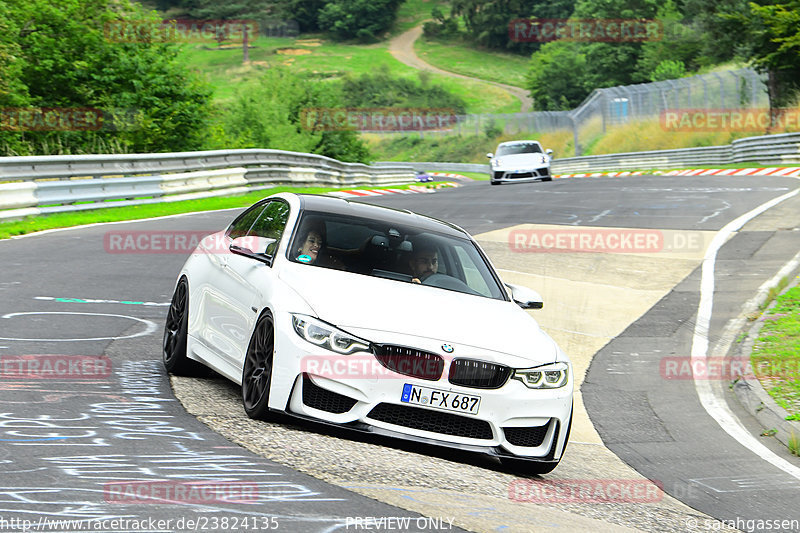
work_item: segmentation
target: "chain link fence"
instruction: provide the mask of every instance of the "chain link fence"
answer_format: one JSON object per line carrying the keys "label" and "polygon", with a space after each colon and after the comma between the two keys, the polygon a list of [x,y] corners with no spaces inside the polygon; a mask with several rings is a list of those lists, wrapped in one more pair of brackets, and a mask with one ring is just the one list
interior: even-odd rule
{"label": "chain link fence", "polygon": [[593,138],[606,132],[607,127],[645,119],[659,119],[667,110],[712,109],[768,108],[769,104],[764,76],[749,68],[718,72],[672,80],[599,89],[595,89],[578,108],[568,111],[544,111],[510,114],[481,114],[459,115],[453,128],[444,131],[426,132],[420,135],[480,135],[488,132],[512,134],[570,131],[573,135],[576,156],[581,155],[582,147]]}

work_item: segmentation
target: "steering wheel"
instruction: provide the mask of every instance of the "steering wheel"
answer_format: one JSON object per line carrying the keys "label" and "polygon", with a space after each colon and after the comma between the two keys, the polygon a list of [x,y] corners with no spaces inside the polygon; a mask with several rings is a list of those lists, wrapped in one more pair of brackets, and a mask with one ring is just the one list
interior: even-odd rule
{"label": "steering wheel", "polygon": [[479,294],[472,289],[464,282],[454,277],[448,275],[437,273],[433,273],[421,282],[423,285],[427,285],[439,288],[447,289],[470,294]]}

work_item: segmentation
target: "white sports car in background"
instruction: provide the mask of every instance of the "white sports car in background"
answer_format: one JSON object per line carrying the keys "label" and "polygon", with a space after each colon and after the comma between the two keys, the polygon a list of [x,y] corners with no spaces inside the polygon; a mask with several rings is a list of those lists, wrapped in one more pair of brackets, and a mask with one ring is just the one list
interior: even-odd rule
{"label": "white sports car in background", "polygon": [[274,411],[358,430],[489,454],[525,473],[549,473],[559,462],[566,446],[572,418],[573,376],[570,360],[524,309],[542,307],[540,295],[523,287],[504,285],[477,243],[460,227],[416,214],[331,197],[282,193],[262,200],[237,217],[226,230],[206,237],[187,261],[178,278],[164,332],[163,361],[169,372],[191,375],[205,365],[241,385],[244,407],[251,418],[265,418]]}
{"label": "white sports car in background", "polygon": [[488,153],[487,156],[490,160],[491,173],[490,182],[493,185],[510,182],[543,181],[552,181],[550,165],[552,150],[543,150],[539,142],[531,140],[501,142],[494,153]]}

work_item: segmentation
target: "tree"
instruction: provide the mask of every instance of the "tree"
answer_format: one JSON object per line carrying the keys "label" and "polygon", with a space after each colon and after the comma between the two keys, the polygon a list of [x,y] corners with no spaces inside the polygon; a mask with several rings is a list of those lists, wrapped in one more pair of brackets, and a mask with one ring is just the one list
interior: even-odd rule
{"label": "tree", "polygon": [[[643,43],[639,42],[586,42],[579,45],[586,58],[586,75],[584,86],[590,89],[630,84],[639,81],[645,81],[648,73],[642,73],[636,68],[642,53]],[[658,10],[659,0],[607,0],[600,2],[593,0],[578,0],[573,17],[579,19],[634,19],[647,20],[656,18]]]}
{"label": "tree", "polygon": [[329,0],[319,12],[318,17],[318,25],[321,30],[330,34],[335,38],[341,40],[354,39],[363,42],[370,42],[379,40],[382,34],[390,28],[396,18],[397,10],[404,0]]}
{"label": "tree", "polygon": [[[96,108],[106,111],[108,116],[119,112],[136,117],[136,124],[113,125],[100,131],[77,131],[1,132],[6,148],[18,153],[73,152],[96,151],[98,146],[112,145],[121,150],[146,151],[165,151],[195,149],[202,144],[209,111],[210,89],[189,73],[178,59],[176,47],[157,41],[148,28],[157,27],[160,19],[125,0],[65,0],[55,3],[48,0],[5,0],[6,9],[0,10],[0,22],[12,32],[14,59],[12,65],[3,65],[3,84],[11,87],[10,95],[26,105],[35,107]],[[129,33],[127,41],[103,33],[119,25],[142,30]],[[0,51],[6,37],[0,38]]]}
{"label": "tree", "polygon": [[581,103],[591,89],[587,90],[584,84],[587,70],[587,60],[578,43],[572,42],[554,42],[545,44],[537,53],[533,54],[527,78],[529,88],[537,110],[567,110],[575,107]]}
{"label": "tree", "polygon": [[694,71],[704,65],[702,56],[705,45],[702,26],[679,11],[673,0],[666,0],[659,8],[656,17],[663,26],[663,38],[642,43],[641,53],[636,67],[637,77],[655,81],[663,79],[671,79],[662,76],[670,75],[666,69],[671,67],[662,66],[658,74],[654,73],[659,66],[670,64],[673,68],[676,63],[682,63],[686,68],[680,71],[669,71],[675,74],[674,78],[684,76],[686,70]]}
{"label": "tree", "polygon": [[[744,29],[741,22],[735,20],[737,15],[748,11],[748,0],[678,0],[679,11],[688,25],[698,33],[700,48],[692,61],[688,61],[685,57],[681,58],[694,70],[694,65],[707,66],[729,61],[741,54],[742,50]],[[668,37],[670,32],[665,27],[665,31]],[[664,57],[660,59],[675,59]]]}
{"label": "tree", "polygon": [[570,16],[575,6],[575,0],[454,0],[451,7],[452,15],[462,17],[471,41],[482,46],[520,53],[528,53],[539,48],[540,43],[515,41],[509,35],[509,25],[513,20],[533,18],[542,19],[564,19]]}
{"label": "tree", "polygon": [[767,84],[771,108],[777,108],[790,104],[800,90],[800,0],[788,0],[777,4],[760,5],[750,2],[748,12],[738,19],[747,24],[748,32],[748,54],[757,70],[767,74],[768,78]]}

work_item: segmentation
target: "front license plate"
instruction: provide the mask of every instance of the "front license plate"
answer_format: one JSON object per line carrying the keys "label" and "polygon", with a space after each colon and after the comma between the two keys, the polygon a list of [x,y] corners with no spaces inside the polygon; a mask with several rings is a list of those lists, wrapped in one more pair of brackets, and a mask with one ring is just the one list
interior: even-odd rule
{"label": "front license plate", "polygon": [[481,398],[479,396],[467,395],[443,390],[417,386],[410,384],[404,384],[401,402],[417,405],[421,405],[434,408],[474,415],[478,413]]}

